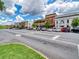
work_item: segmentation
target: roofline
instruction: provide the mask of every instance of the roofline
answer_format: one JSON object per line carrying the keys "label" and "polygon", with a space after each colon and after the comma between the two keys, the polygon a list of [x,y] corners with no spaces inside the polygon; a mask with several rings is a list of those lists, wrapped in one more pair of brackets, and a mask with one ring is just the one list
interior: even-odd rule
{"label": "roofline", "polygon": [[79,14],[79,13],[75,13],[77,14],[70,14],[72,15],[66,14],[56,16],[56,19],[60,18],[69,17],[74,16],[78,16]]}

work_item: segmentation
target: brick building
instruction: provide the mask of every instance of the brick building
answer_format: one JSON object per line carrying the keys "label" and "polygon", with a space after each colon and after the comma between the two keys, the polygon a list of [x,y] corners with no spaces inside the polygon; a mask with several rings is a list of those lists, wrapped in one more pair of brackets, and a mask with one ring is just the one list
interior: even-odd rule
{"label": "brick building", "polygon": [[44,26],[46,22],[49,22],[50,23],[50,27],[53,28],[55,25],[55,20],[56,14],[54,13],[55,14],[50,14],[45,16],[45,19],[36,20],[34,23],[35,25],[40,26]]}
{"label": "brick building", "polygon": [[55,27],[55,21],[56,13],[52,14],[46,15],[45,20],[50,23],[52,28]]}

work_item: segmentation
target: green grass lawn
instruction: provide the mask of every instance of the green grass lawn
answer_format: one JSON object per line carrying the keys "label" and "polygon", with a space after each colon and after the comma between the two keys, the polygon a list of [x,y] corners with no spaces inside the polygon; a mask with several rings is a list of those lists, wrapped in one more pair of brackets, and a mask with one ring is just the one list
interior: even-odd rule
{"label": "green grass lawn", "polygon": [[8,27],[0,25],[0,29],[6,29]]}
{"label": "green grass lawn", "polygon": [[5,45],[0,45],[0,59],[46,59],[31,49],[23,45],[17,44],[7,44]]}

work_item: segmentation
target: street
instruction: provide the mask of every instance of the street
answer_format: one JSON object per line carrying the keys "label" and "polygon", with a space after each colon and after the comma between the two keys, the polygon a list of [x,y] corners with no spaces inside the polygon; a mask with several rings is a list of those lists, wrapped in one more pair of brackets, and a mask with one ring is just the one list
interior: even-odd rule
{"label": "street", "polygon": [[12,30],[6,29],[4,30],[0,30],[0,43],[16,42],[23,43],[37,50],[38,51],[39,51],[44,54],[44,55],[48,57],[48,59],[79,59],[79,54],[78,56],[79,48],[79,33],[69,33],[55,32],[40,31],[27,30],[23,29],[24,30]]}

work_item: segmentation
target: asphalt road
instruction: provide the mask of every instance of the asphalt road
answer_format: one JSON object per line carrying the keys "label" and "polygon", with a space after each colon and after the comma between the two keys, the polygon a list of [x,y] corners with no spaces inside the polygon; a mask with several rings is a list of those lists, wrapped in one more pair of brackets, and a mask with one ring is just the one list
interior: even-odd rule
{"label": "asphalt road", "polygon": [[45,55],[50,59],[79,59],[78,53],[79,47],[78,48],[79,44],[79,34],[77,33],[68,33],[54,32],[40,31],[36,31],[22,30],[0,30],[0,43],[15,42],[20,42],[26,44],[39,51]]}

